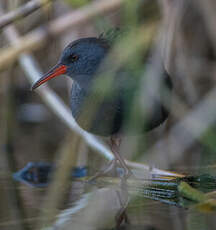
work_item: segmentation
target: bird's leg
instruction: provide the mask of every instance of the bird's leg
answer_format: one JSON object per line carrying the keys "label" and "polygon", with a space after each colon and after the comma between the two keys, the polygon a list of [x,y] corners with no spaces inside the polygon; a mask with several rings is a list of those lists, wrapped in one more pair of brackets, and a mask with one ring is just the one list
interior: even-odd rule
{"label": "bird's leg", "polygon": [[116,160],[118,160],[120,165],[124,170],[124,178],[127,178],[131,176],[132,174],[131,170],[129,169],[124,160],[119,153],[119,149],[121,142],[121,138],[119,137],[113,136],[112,135],[110,139],[111,143],[111,150],[114,155]]}

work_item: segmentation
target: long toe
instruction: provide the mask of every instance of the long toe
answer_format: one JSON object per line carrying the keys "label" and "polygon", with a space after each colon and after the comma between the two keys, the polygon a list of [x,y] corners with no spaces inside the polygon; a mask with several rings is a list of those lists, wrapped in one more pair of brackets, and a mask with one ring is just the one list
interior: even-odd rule
{"label": "long toe", "polygon": [[88,180],[87,182],[91,183],[92,182],[96,179],[109,173],[114,170],[116,171],[117,165],[116,159],[111,160],[106,166],[104,166],[106,167],[100,170],[94,175],[89,179]]}

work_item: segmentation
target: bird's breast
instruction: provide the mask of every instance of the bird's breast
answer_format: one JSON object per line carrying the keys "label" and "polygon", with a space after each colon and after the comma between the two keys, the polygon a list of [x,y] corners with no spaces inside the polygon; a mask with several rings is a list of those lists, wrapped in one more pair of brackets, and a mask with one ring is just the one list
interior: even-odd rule
{"label": "bird's breast", "polygon": [[81,128],[91,133],[102,136],[109,136],[119,132],[121,128],[123,119],[123,104],[121,98],[117,96],[113,97],[104,97],[100,92],[96,93],[91,93],[80,87],[78,83],[74,82],[72,86],[71,95],[71,106],[72,114],[74,118]]}

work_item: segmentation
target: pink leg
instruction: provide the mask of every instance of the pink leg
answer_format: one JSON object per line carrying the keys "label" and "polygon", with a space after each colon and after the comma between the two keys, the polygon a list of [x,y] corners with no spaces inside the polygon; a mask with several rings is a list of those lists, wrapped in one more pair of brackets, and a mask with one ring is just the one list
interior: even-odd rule
{"label": "pink leg", "polygon": [[116,159],[117,160],[118,160],[120,165],[125,171],[124,177],[127,178],[131,176],[132,174],[131,170],[129,169],[124,160],[119,153],[120,143],[121,145],[121,138],[119,137],[113,136],[112,135],[110,139],[111,143],[111,150],[113,153]]}

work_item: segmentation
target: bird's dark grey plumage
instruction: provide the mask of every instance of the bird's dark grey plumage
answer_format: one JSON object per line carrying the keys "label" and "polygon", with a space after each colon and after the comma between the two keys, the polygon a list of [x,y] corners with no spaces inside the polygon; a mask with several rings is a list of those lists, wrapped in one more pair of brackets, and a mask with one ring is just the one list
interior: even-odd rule
{"label": "bird's dark grey plumage", "polygon": [[[143,70],[137,71],[137,69],[122,67],[112,76],[110,76],[110,82],[109,93],[104,93],[103,89],[107,87],[107,77],[104,69],[109,69],[109,64],[103,65],[103,61],[109,52],[110,50],[111,42],[102,37],[96,38],[92,37],[90,38],[85,38],[74,41],[65,48],[56,67],[38,81],[33,87],[37,87],[54,76],[64,73],[70,76],[74,81],[72,87],[70,100],[72,113],[75,119],[82,128],[91,133],[103,136],[110,136],[125,131],[130,133],[131,125],[131,121],[140,122],[139,132],[142,132],[150,130],[158,126],[165,121],[168,115],[168,111],[160,101],[162,90],[158,91],[157,99],[154,98],[153,104],[152,111],[148,111],[147,116],[140,119],[140,112],[142,109],[135,110],[135,114],[133,117],[133,112],[135,100],[139,100],[139,90],[143,90],[142,83],[142,78],[146,76]],[[164,68],[160,77],[162,83],[170,90],[172,86],[168,73],[167,73]],[[131,133],[136,134],[136,130],[131,130]],[[146,67],[145,62],[142,66]],[[127,123],[130,123],[129,128]]]}

